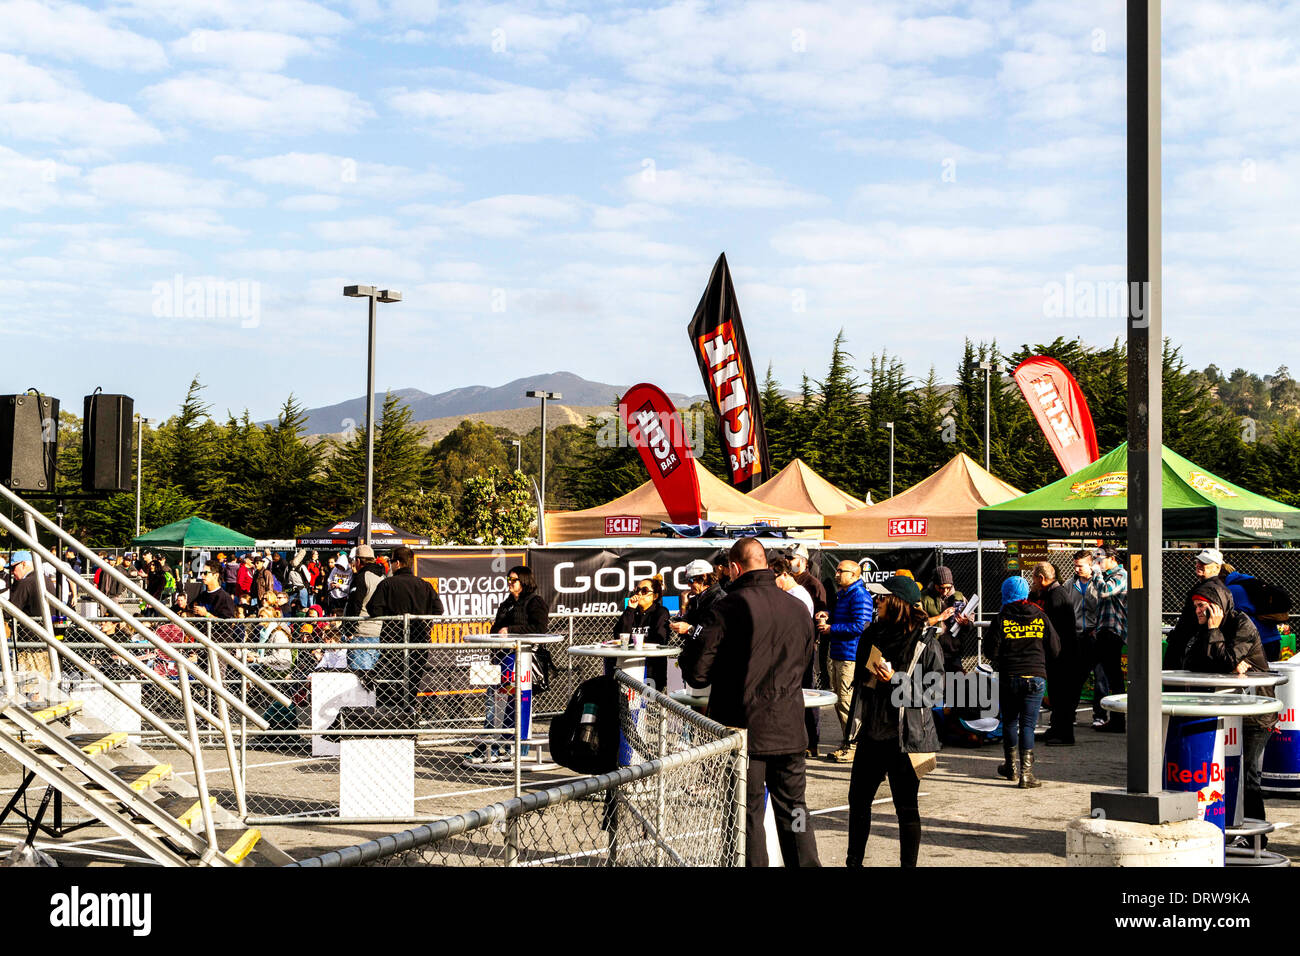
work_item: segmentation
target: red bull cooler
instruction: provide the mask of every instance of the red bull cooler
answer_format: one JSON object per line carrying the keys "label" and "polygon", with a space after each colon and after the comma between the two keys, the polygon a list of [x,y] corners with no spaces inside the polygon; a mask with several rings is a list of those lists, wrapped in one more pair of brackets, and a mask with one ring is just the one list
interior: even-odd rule
{"label": "red bull cooler", "polygon": [[1300,660],[1274,661],[1269,668],[1274,672],[1286,675],[1290,680],[1272,690],[1273,695],[1282,701],[1283,706],[1264,752],[1260,785],[1263,791],[1295,795],[1300,793],[1300,725],[1297,721],[1297,713],[1300,709]]}
{"label": "red bull cooler", "polygon": [[1198,792],[1198,817],[1214,824],[1222,830],[1226,829],[1226,807],[1225,792],[1227,788],[1224,754],[1223,719],[1214,717],[1175,717],[1169,719],[1165,750],[1165,787],[1169,790]]}

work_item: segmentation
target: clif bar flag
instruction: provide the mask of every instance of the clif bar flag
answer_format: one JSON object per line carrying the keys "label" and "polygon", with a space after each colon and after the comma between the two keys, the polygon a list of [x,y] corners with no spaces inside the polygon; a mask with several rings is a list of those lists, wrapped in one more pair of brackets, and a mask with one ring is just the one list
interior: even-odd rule
{"label": "clif bar flag", "polygon": [[1067,369],[1056,360],[1042,356],[1034,356],[1021,363],[1012,374],[1066,475],[1070,475],[1098,459],[1099,451],[1092,418],[1081,389]]}
{"label": "clif bar flag", "polygon": [[771,469],[762,417],[760,396],[726,259],[722,253],[715,264],[706,289],[688,329],[700,370],[718,420],[723,449],[728,458],[731,484],[742,491],[753,491],[766,479]]}

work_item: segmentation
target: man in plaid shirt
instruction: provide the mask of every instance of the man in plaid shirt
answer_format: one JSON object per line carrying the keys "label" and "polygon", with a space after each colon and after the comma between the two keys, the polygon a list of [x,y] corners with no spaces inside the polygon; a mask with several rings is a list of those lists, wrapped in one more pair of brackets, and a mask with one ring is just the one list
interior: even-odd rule
{"label": "man in plaid shirt", "polygon": [[[1097,597],[1097,613],[1096,644],[1098,660],[1104,671],[1110,694],[1117,694],[1126,692],[1121,666],[1122,649],[1127,637],[1127,602],[1128,574],[1119,563],[1116,549],[1108,546],[1094,550],[1094,565],[1101,573],[1094,573],[1089,585]],[[1124,714],[1115,713],[1102,725],[1093,727],[1102,732],[1122,733],[1126,731]]]}

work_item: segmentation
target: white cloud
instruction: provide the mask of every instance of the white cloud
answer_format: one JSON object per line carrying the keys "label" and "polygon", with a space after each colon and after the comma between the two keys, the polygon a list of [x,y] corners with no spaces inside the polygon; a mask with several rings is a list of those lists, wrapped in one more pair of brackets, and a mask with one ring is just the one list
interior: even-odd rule
{"label": "white cloud", "polygon": [[23,52],[38,52],[41,57],[51,57],[80,64],[86,63],[113,70],[149,71],[166,67],[167,59],[160,44],[154,40],[113,25],[100,13],[78,4],[30,0],[4,0],[0,5],[0,48]]}
{"label": "white cloud", "polygon": [[1010,151],[1007,157],[1009,165],[1016,167],[1059,169],[1074,166],[1084,166],[1094,170],[1103,165],[1122,164],[1125,160],[1125,138],[1117,134],[1098,134],[1087,136],[1078,136],[1046,141],[1040,144]]}
{"label": "white cloud", "polygon": [[312,224],[311,229],[318,237],[327,242],[340,243],[395,244],[406,249],[423,246],[443,238],[442,230],[434,226],[403,227],[395,219],[385,216],[371,216],[338,221],[325,221]]}
{"label": "white cloud", "polygon": [[76,167],[49,160],[26,156],[0,145],[0,207],[27,213],[37,212],[52,206],[86,203],[84,195],[70,190],[69,185],[74,183],[80,173]]}
{"label": "white cloud", "polygon": [[536,195],[499,195],[466,203],[437,206],[422,204],[406,206],[399,210],[403,216],[421,218],[431,223],[446,227],[449,232],[492,238],[516,238],[535,231],[544,223],[571,221],[579,216],[582,206],[571,198]]}
{"label": "white cloud", "polygon": [[657,222],[664,222],[673,218],[673,214],[661,206],[649,203],[636,202],[616,207],[604,206],[594,206],[591,212],[591,223],[594,228],[602,230],[624,230]]}
{"label": "white cloud", "polygon": [[495,53],[509,56],[553,52],[567,40],[579,36],[589,29],[591,22],[587,16],[580,14],[570,14],[563,16],[540,16],[520,11],[507,4],[458,8],[456,12],[463,18],[463,29],[455,40],[462,45],[484,47]]}
{"label": "white cloud", "polygon": [[190,123],[223,132],[251,132],[279,136],[317,132],[344,133],[354,131],[375,114],[370,106],[354,93],[329,86],[309,84],[279,74],[249,72],[233,74],[215,72],[182,74],[145,89],[140,94],[156,115],[180,123]]}
{"label": "white cloud", "polygon": [[338,197],[318,194],[305,194],[286,198],[277,203],[278,207],[288,212],[330,212],[339,208],[342,203]]}
{"label": "white cloud", "polygon": [[186,208],[225,206],[254,206],[264,203],[264,197],[253,190],[240,188],[228,181],[195,177],[182,167],[148,163],[124,163],[95,168],[85,176],[85,182],[93,194],[105,203],[123,203],[133,205]]}
{"label": "white cloud", "polygon": [[775,232],[771,246],[780,254],[818,262],[902,262],[913,263],[940,260],[976,263],[995,262],[1036,262],[1063,254],[1102,248],[1107,238],[1117,241],[1122,237],[1111,237],[1096,227],[1076,225],[1066,229],[1056,225],[992,227],[957,225],[951,226],[902,224],[884,221],[863,226],[836,220],[814,220],[795,223]]}
{"label": "white cloud", "polygon": [[340,293],[343,284],[367,280],[358,276],[381,276],[402,281],[421,279],[425,274],[425,267],[418,261],[391,248],[369,245],[361,245],[314,251],[291,249],[247,249],[222,255],[219,259],[229,267],[250,273],[273,272],[308,275],[325,274],[338,277]]}
{"label": "white cloud", "polygon": [[300,189],[312,189],[321,194],[356,196],[378,199],[402,199],[421,196],[433,192],[445,192],[458,188],[456,183],[432,167],[419,171],[406,167],[358,160],[353,157],[320,153],[288,153],[279,155],[249,159],[227,156],[215,157],[216,162],[242,173],[263,184],[289,186]]}
{"label": "white cloud", "polygon": [[109,149],[160,143],[162,135],[127,106],[98,99],[77,88],[73,80],[28,63],[26,59],[0,53],[0,133],[13,138],[64,144],[86,145]]}
{"label": "white cloud", "polygon": [[674,205],[683,204],[755,208],[780,208],[820,202],[822,198],[776,178],[773,173],[742,158],[696,150],[675,167],[663,168],[656,162],[652,167],[643,162],[641,170],[625,178],[624,185],[629,195],[641,202]]}
{"label": "white cloud", "polygon": [[932,164],[938,174],[944,162],[951,159],[960,164],[985,164],[999,161],[1002,157],[997,152],[977,149],[957,143],[936,134],[930,134],[902,139],[873,136],[848,136],[836,131],[828,137],[837,148],[860,155],[885,157],[891,159],[908,158]]}
{"label": "white cloud", "polygon": [[910,219],[939,217],[951,222],[966,221],[962,218],[978,210],[1004,220],[1037,219],[1060,220],[1068,215],[1074,190],[1066,186],[1012,187],[971,185],[960,182],[942,182],[882,183],[865,185],[854,190],[854,200],[864,206],[872,217]]}
{"label": "white cloud", "polygon": [[138,215],[135,219],[144,227],[163,234],[180,238],[225,241],[235,241],[249,235],[249,231],[227,224],[216,211],[209,209],[172,209],[165,212],[149,212]]}
{"label": "white cloud", "polygon": [[176,39],[170,44],[171,54],[179,60],[193,61],[231,70],[272,72],[281,70],[291,58],[321,55],[332,51],[336,47],[333,41],[319,38],[309,39],[285,33],[241,30],[200,30],[192,30],[187,36]]}
{"label": "white cloud", "polygon": [[656,118],[678,104],[666,94],[642,87],[608,89],[602,84],[583,80],[562,89],[542,89],[494,81],[484,81],[485,92],[450,89],[391,89],[386,94],[389,105],[400,113],[428,124],[429,131],[457,143],[501,143],[588,139],[598,132],[628,132],[648,129]]}
{"label": "white cloud", "polygon": [[697,251],[683,245],[658,241],[648,237],[641,232],[615,231],[596,231],[581,233],[559,233],[552,236],[553,241],[570,245],[587,255],[594,253],[648,260],[698,261],[700,255]]}
{"label": "white cloud", "polygon": [[132,237],[107,237],[94,239],[75,239],[68,242],[63,249],[64,255],[75,260],[83,260],[113,266],[139,266],[174,265],[181,261],[180,255],[173,250],[153,248],[145,245],[140,239]]}
{"label": "white cloud", "polygon": [[344,16],[322,5],[303,0],[115,0],[112,12],[120,18],[139,19],[153,23],[165,23],[181,28],[210,24],[239,29],[320,35],[341,33],[349,27],[349,22]]}

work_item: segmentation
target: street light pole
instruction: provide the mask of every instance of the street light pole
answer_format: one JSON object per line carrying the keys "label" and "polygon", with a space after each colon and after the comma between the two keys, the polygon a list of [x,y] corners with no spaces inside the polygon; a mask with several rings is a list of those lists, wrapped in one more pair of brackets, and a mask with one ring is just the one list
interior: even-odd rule
{"label": "street light pole", "polygon": [[540,460],[539,468],[540,472],[540,512],[538,517],[539,544],[546,545],[545,521],[546,461],[546,401],[551,400],[559,400],[563,397],[561,393],[536,390],[530,390],[525,393],[527,397],[541,399],[541,425]]}
{"label": "street light pole", "polygon": [[372,286],[345,286],[344,295],[350,297],[366,297],[369,301],[369,308],[366,404],[366,453],[365,496],[361,530],[358,543],[371,544],[371,529],[373,513],[374,445],[374,395],[376,320],[377,302],[400,302],[402,297],[401,293],[394,290],[377,290]]}
{"label": "street light pole", "polygon": [[518,440],[512,440],[511,443],[516,451],[517,457],[516,471],[522,471],[522,443]]}
{"label": "street light pole", "polygon": [[980,362],[980,367],[985,373],[986,384],[985,411],[984,446],[985,454],[985,471],[991,471],[990,460],[990,416],[991,394],[991,373],[993,366],[991,361],[985,360]]}
{"label": "street light pole", "polygon": [[890,431],[889,458],[889,495],[891,499],[894,495],[894,452],[895,430],[895,424],[893,421],[885,423],[885,427]]}

